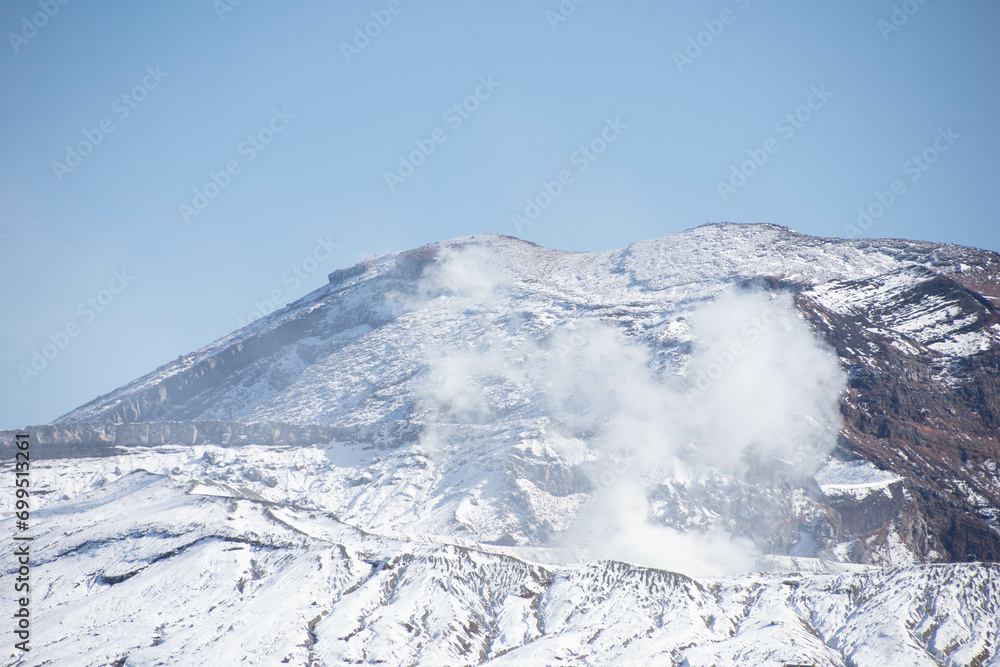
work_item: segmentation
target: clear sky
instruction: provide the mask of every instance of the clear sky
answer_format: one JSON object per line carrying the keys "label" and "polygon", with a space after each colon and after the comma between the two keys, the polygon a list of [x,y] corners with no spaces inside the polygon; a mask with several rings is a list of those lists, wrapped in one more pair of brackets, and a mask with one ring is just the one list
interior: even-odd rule
{"label": "clear sky", "polygon": [[[163,3],[8,0],[0,8],[0,128],[0,264],[4,323],[0,343],[0,429],[42,423],[236,329],[266,300],[283,305],[324,284],[327,273],[365,257],[480,232],[505,233],[564,250],[607,250],[714,221],[771,222],[821,236],[903,237],[1000,249],[999,5],[985,0],[790,2],[752,0],[699,2],[572,0],[296,2],[177,0]],[[859,207],[871,215],[858,227]]]}

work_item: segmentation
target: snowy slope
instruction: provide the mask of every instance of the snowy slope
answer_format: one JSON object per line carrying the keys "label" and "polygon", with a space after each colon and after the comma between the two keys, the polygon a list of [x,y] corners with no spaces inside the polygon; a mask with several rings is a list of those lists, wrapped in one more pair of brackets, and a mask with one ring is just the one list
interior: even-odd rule
{"label": "snowy slope", "polygon": [[[1000,579],[997,565],[967,564],[898,569],[869,569],[841,575],[755,574],[701,580],[609,560],[554,568],[512,556],[512,549],[475,547],[382,536],[347,526],[329,515],[192,488],[162,476],[135,473],[77,498],[38,512],[36,581],[45,582],[34,606],[35,647],[18,665],[94,666],[285,664],[542,665],[564,664],[743,665],[995,665]],[[11,546],[4,544],[3,560],[9,563]]]}

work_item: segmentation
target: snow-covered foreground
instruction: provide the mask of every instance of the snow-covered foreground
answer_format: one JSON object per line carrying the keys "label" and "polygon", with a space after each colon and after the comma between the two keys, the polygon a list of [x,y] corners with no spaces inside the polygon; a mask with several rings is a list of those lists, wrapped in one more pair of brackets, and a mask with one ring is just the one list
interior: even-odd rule
{"label": "snow-covered foreground", "polygon": [[[470,546],[375,535],[311,510],[233,497],[220,485],[194,487],[166,476],[137,471],[71,500],[55,502],[36,512],[32,651],[15,664],[72,666],[119,665],[482,665],[788,665],[1000,665],[996,644],[1000,607],[1000,565],[956,564],[884,569],[870,568],[847,574],[751,574],[703,580],[614,561],[594,561],[572,566],[550,566],[516,557],[517,547]],[[4,543],[2,562],[12,562],[11,546]],[[10,618],[9,595],[2,613]]]}

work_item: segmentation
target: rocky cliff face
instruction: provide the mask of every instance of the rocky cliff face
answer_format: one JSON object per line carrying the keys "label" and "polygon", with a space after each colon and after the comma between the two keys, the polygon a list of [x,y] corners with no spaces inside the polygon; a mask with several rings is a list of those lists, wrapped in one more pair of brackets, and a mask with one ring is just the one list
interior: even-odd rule
{"label": "rocky cliff face", "polygon": [[[844,419],[843,450],[901,475],[905,480],[899,491],[910,512],[901,514],[893,526],[914,551],[925,558],[936,556],[953,561],[999,559],[1000,535],[997,530],[1000,484],[995,470],[1000,450],[1000,349],[986,343],[1000,327],[998,311],[991,299],[946,276],[921,267],[905,269],[875,278],[829,284],[800,296],[798,306],[835,349],[849,373],[849,385],[840,403]],[[889,524],[872,529],[866,540],[883,541]],[[982,278],[970,282],[984,289],[993,284]],[[852,303],[838,312],[823,304]]]}

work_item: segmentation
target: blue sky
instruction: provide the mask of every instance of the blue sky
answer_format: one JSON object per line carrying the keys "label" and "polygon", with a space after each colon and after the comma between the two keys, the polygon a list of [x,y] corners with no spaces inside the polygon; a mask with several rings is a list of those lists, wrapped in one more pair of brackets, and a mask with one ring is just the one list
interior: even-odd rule
{"label": "blue sky", "polygon": [[[713,221],[770,222],[823,236],[903,237],[1000,249],[998,82],[1000,5],[983,1],[709,2],[432,2],[407,0],[344,3],[186,0],[164,3],[10,0],[0,8],[0,87],[0,247],[4,324],[0,352],[0,428],[42,423],[236,329],[263,303],[285,304],[324,284],[328,272],[369,256],[481,232],[507,233],[562,250],[607,250]],[[51,357],[35,375],[23,372],[48,344]],[[858,209],[871,211],[865,228],[857,227]]]}

